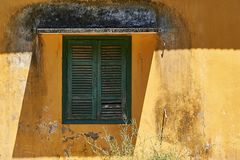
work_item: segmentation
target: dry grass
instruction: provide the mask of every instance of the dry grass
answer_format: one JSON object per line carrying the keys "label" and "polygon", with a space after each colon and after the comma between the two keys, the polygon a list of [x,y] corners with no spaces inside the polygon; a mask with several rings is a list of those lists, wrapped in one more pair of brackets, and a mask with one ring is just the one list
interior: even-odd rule
{"label": "dry grass", "polygon": [[162,148],[162,144],[161,142],[157,143],[151,143],[151,149],[150,147],[151,152],[150,154],[147,150],[146,152],[145,145],[146,141],[151,141],[152,137],[145,139],[140,143],[140,147],[138,147],[139,150],[136,154],[135,147],[135,141],[137,137],[138,129],[137,131],[137,126],[135,121],[131,121],[133,122],[130,124],[125,124],[121,125],[120,133],[120,140],[118,140],[114,137],[110,135],[106,129],[104,129],[104,135],[99,139],[103,140],[106,145],[103,148],[102,146],[98,144],[98,140],[94,140],[90,138],[86,137],[85,138],[86,141],[90,146],[93,152],[97,155],[102,157],[102,159],[113,160],[113,159],[124,160],[184,160],[189,159],[188,152],[185,150],[184,152],[178,150],[174,148],[172,148],[167,151],[164,151],[160,148]]}

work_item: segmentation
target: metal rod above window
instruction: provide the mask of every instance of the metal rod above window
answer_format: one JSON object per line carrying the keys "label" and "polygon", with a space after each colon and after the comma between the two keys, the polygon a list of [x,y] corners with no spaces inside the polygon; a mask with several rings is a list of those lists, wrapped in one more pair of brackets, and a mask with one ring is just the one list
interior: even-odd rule
{"label": "metal rod above window", "polygon": [[159,28],[37,28],[36,31],[38,33],[76,33],[93,32],[107,32],[111,33],[118,32],[158,32],[160,31]]}

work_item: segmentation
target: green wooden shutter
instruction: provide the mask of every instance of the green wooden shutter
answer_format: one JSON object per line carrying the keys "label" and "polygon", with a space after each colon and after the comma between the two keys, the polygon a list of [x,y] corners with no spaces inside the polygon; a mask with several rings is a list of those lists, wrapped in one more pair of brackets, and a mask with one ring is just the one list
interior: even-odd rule
{"label": "green wooden shutter", "polygon": [[130,120],[131,114],[131,56],[130,51],[131,37],[76,37],[64,36],[63,41],[63,119],[63,123],[124,123],[123,119]]}
{"label": "green wooden shutter", "polygon": [[121,120],[124,118],[126,103],[126,65],[125,67],[126,61],[126,53],[124,49],[124,41],[114,40],[110,41],[101,41],[100,44],[100,55],[101,59],[100,66],[101,71],[99,76],[101,77],[100,79],[100,83],[101,89],[100,87],[101,95],[100,119],[109,120]]}
{"label": "green wooden shutter", "polygon": [[80,41],[72,40],[67,42],[67,81],[67,87],[68,91],[67,98],[67,107],[65,111],[67,119],[71,120],[92,119],[96,119],[96,100],[95,102],[96,96],[96,78],[95,74],[96,62],[96,56],[97,50],[96,41],[90,41],[84,40]]}

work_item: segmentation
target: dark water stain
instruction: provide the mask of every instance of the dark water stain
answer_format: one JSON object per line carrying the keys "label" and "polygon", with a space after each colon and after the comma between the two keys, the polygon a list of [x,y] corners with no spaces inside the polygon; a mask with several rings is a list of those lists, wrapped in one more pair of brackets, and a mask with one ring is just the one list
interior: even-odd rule
{"label": "dark water stain", "polygon": [[[43,108],[46,104],[46,98],[48,93],[48,89],[46,81],[46,76],[43,65],[45,63],[43,56],[38,63],[39,68],[35,66],[35,62],[33,62],[33,58],[31,61],[27,80],[26,85],[25,92],[23,98],[19,120],[18,129],[15,142],[13,153],[12,157],[25,157],[26,155],[30,156],[35,155],[34,151],[35,147],[31,148],[29,152],[25,149],[29,146],[34,146],[36,141],[40,144],[42,143],[41,139],[42,140],[47,143],[46,139],[49,140],[49,136],[42,137],[40,133],[41,129],[39,125],[44,114]],[[52,132],[56,129],[56,126],[46,125],[47,131]]]}
{"label": "dark water stain", "polygon": [[174,10],[161,3],[155,3],[148,1],[128,1],[130,0],[122,1],[118,1],[112,0],[111,2],[107,1],[95,2],[97,1],[85,2],[81,2],[73,0],[69,0],[67,1],[56,1],[33,4],[30,4],[18,10],[12,17],[9,25],[9,29],[6,33],[6,41],[5,48],[1,49],[7,52],[35,52],[37,33],[37,29],[42,28],[89,28],[96,29],[103,28],[108,29],[107,32],[115,32],[110,30],[113,28],[125,28],[126,30],[130,28],[156,28],[159,32],[159,34],[166,44],[166,48],[190,48],[191,44],[190,35],[186,24],[181,16]]}
{"label": "dark water stain", "polygon": [[[197,90],[193,93],[189,92],[177,93],[176,94],[169,92],[165,93],[166,104],[163,106],[162,101],[163,103],[163,98],[158,100],[155,105],[155,116],[156,120],[155,123],[157,127],[155,131],[159,134],[163,134],[163,141],[165,141],[174,144],[180,144],[188,148],[191,152],[189,156],[194,158],[201,157],[208,157],[211,153],[211,148],[205,146],[205,141],[203,133],[201,131],[201,127],[199,114],[201,113],[201,98],[200,94]],[[165,108],[167,116],[164,126],[162,123],[163,112]]]}

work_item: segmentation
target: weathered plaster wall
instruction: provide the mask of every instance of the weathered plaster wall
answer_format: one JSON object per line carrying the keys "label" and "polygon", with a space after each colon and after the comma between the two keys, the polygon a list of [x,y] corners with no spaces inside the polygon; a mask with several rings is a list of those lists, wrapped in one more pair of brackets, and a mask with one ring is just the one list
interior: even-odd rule
{"label": "weathered plaster wall", "polygon": [[240,34],[240,30],[238,29],[240,25],[240,17],[238,16],[240,7],[238,0],[227,0],[229,1],[221,0],[216,1],[200,0],[202,1],[196,0],[187,0],[181,1],[173,0],[175,1],[163,0],[153,0],[158,2],[160,1],[168,6],[172,9],[175,9],[183,18],[186,22],[191,34],[192,48],[212,48],[229,49],[233,48],[238,50],[240,47],[238,41]]}
{"label": "weathered plaster wall", "polygon": [[[5,71],[2,76],[1,87],[3,87],[1,94],[1,106],[9,105],[3,110],[10,108],[10,117],[7,111],[1,112],[3,117],[6,121],[3,127],[9,132],[11,131],[12,135],[2,132],[3,137],[1,153],[3,158],[9,158],[12,154],[14,158],[20,158],[29,157],[27,158],[38,157],[91,156],[92,152],[84,139],[84,134],[88,134],[94,137],[103,136],[104,132],[103,127],[113,136],[119,139],[119,133],[120,125],[104,125],[100,124],[96,125],[92,124],[88,125],[81,124],[77,125],[61,125],[62,109],[62,34],[45,34],[40,36],[41,45],[41,55],[40,60],[37,64],[33,59],[29,53],[22,53],[22,56],[12,55],[1,55],[2,64]],[[144,97],[153,53],[157,46],[157,34],[132,34],[132,86],[134,89],[132,93],[132,117],[136,120],[138,125],[141,116]],[[16,101],[14,102],[11,96],[11,90],[15,90],[15,97]],[[18,75],[22,76],[13,80],[11,79]],[[12,138],[12,142],[5,142]],[[21,92],[17,90],[20,86]],[[8,98],[4,97],[9,94]],[[10,70],[14,71],[12,74]]]}
{"label": "weathered plaster wall", "polygon": [[[141,35],[134,35],[136,44],[134,54],[133,69],[136,76],[132,77],[134,83],[133,106],[140,109],[134,109],[134,116],[140,125],[139,134],[143,137],[159,134],[163,137],[164,145],[174,144],[187,149],[191,157],[202,159],[206,158],[213,159],[239,159],[239,137],[240,129],[238,116],[240,103],[239,98],[239,61],[240,61],[238,40],[240,36],[240,18],[238,14],[240,7],[238,0],[232,0],[226,1],[222,0],[214,1],[203,0],[199,1],[186,0],[180,1],[154,0],[161,5],[168,6],[166,10],[167,21],[177,18],[173,26],[180,26],[179,30],[169,25],[161,26],[166,29],[160,36],[166,41],[166,45],[169,50],[165,50],[163,58],[161,58],[161,46],[155,50],[156,37],[152,35],[145,36]],[[1,50],[0,59],[0,115],[1,119],[0,144],[0,159],[11,159],[13,154],[15,158],[40,158],[53,159],[53,156],[60,156],[77,155],[80,151],[82,155],[88,155],[90,150],[83,150],[86,148],[77,133],[83,133],[91,131],[102,132],[102,126],[90,126],[84,125],[80,127],[75,125],[65,126],[61,125],[61,72],[61,35],[48,35],[42,36],[42,55],[32,54],[31,49],[21,51],[21,47],[31,48],[32,40],[27,39],[29,46],[19,45],[24,41],[20,41],[22,37],[16,37],[19,41],[9,41],[9,31],[14,40],[14,35],[10,28],[16,29],[18,26],[11,26],[12,20],[18,11],[30,4],[50,1],[38,0],[26,0],[16,1],[2,0],[0,7],[0,45]],[[119,126],[106,125],[113,135],[117,134]],[[164,124],[162,120],[163,114],[166,114]],[[20,50],[11,46],[20,46]],[[5,48],[9,43],[11,48]],[[18,30],[18,35],[23,30]],[[140,46],[144,42],[146,46]],[[137,47],[143,47],[140,51]],[[148,87],[145,95],[145,87]],[[152,46],[150,50],[148,45]]]}
{"label": "weathered plaster wall", "polygon": [[[189,154],[195,158],[205,159],[239,159],[240,154],[239,141],[240,126],[238,122],[240,109],[239,108],[240,102],[238,97],[240,92],[239,87],[240,77],[238,76],[240,71],[239,69],[240,51],[227,49],[193,49],[189,50],[172,50],[166,51],[164,58],[160,58],[161,52],[154,53],[151,67],[140,125],[139,135],[148,139],[148,137],[159,137],[163,136],[163,148],[167,149],[176,150],[181,154]],[[162,117],[166,113],[164,125],[162,125]],[[175,147],[169,147],[169,144],[175,144]]]}
{"label": "weathered plaster wall", "polygon": [[22,53],[18,54],[14,53],[3,53],[0,57],[1,70],[0,73],[0,85],[1,89],[0,94],[0,106],[1,122],[0,127],[2,128],[0,132],[1,149],[0,159],[10,159],[13,151],[18,125],[19,118],[23,97],[25,90],[28,73],[31,59],[31,53]]}

